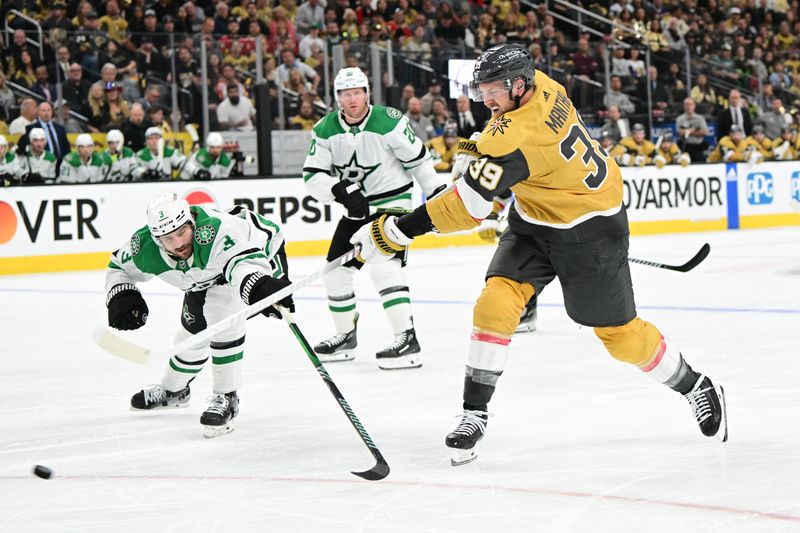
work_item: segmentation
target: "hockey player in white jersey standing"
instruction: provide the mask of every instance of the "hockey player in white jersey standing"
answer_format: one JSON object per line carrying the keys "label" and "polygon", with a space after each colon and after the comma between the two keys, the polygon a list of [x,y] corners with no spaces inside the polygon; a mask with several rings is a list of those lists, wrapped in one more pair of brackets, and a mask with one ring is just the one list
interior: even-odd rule
{"label": "hockey player in white jersey standing", "polygon": [[[314,127],[303,170],[303,177],[310,194],[322,203],[339,202],[348,212],[339,222],[329,247],[327,259],[332,260],[351,249],[350,238],[358,229],[376,216],[370,214],[370,207],[410,209],[412,205],[412,176],[418,182],[427,196],[432,196],[440,185],[428,152],[401,112],[394,108],[369,104],[369,79],[359,68],[349,67],[339,71],[334,80],[334,88],[338,109],[327,114]],[[379,368],[386,370],[421,367],[420,349],[412,319],[409,290],[402,270],[405,260],[401,253],[393,259],[378,265],[370,265],[370,274],[395,335],[394,343],[376,354]],[[322,362],[353,360],[357,341],[356,330],[358,318],[353,280],[355,273],[363,265],[354,260],[331,272],[325,279],[328,302],[336,329],[336,335],[316,345],[315,350]]]}
{"label": "hockey player in white jersey standing", "polygon": [[[138,329],[146,323],[148,308],[136,284],[157,277],[185,292],[176,342],[181,341],[249,305],[264,298],[290,284],[284,246],[284,236],[279,226],[270,220],[240,207],[224,212],[209,207],[191,206],[171,192],[152,200],[147,207],[147,225],[137,230],[123,246],[112,254],[106,275],[108,326],[122,330]],[[213,367],[213,395],[200,420],[206,437],[214,437],[231,431],[239,408],[238,390],[241,384],[241,368],[245,335],[245,322],[243,318],[211,338],[210,342],[171,356],[161,383],[140,391],[131,398],[131,410],[153,410],[186,406],[190,398],[190,383],[207,361],[209,348]],[[277,309],[269,306],[262,314],[282,318]],[[283,307],[295,310],[290,296],[279,302]]]}

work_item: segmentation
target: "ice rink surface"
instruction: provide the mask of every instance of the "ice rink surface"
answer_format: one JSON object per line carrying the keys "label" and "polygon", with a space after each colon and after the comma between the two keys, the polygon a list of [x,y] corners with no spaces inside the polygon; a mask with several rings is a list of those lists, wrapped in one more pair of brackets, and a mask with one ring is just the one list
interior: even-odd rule
{"label": "ice rink surface", "polygon": [[[160,381],[164,360],[149,368],[132,364],[101,351],[89,341],[93,328],[105,322],[103,272],[0,277],[3,378],[0,442],[0,532],[199,532],[214,531],[347,532],[718,531],[726,533],[800,531],[800,365],[797,360],[800,323],[800,230],[789,228],[632,238],[630,256],[677,264],[690,258],[704,241],[712,245],[711,255],[694,271],[682,274],[632,264],[639,315],[655,323],[680,348],[690,364],[727,388],[730,435],[728,444],[702,437],[684,398],[611,358],[589,328],[580,328],[566,317],[558,284],[551,285],[540,298],[539,331],[512,340],[510,361],[490,408],[494,413],[476,463],[452,468],[443,438],[457,423],[473,302],[478,294],[493,247],[414,250],[407,270],[425,365],[420,370],[378,371],[373,353],[391,342],[391,333],[366,272],[356,278],[360,299],[359,350],[356,360],[325,366],[393,468],[383,482],[365,482],[348,472],[370,468],[374,462],[284,323],[259,317],[249,322],[240,413],[235,432],[214,440],[203,439],[199,418],[212,389],[209,368],[193,383],[191,407],[167,412],[135,413],[128,410],[130,396],[144,386]],[[148,324],[133,337],[151,347],[169,346],[179,318],[181,294],[157,279],[141,286],[151,311]],[[313,344],[333,332],[321,283],[299,293],[297,322]],[[320,268],[321,258],[291,259],[294,279]],[[30,474],[35,463],[52,467],[55,476],[47,482]]]}

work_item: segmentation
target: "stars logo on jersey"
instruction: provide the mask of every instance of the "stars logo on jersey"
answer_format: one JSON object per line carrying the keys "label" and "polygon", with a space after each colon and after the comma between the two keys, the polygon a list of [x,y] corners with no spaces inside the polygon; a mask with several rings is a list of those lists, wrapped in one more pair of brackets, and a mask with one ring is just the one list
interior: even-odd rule
{"label": "stars logo on jersey", "polygon": [[491,123],[489,126],[493,137],[497,133],[504,134],[506,129],[512,121],[504,116],[500,116]]}
{"label": "stars logo on jersey", "polygon": [[210,243],[214,240],[216,233],[214,227],[211,225],[205,225],[197,228],[194,234],[194,238],[198,244],[202,245],[206,245]]}
{"label": "stars logo on jersey", "polygon": [[359,184],[380,166],[380,163],[371,166],[369,165],[363,165],[359,163],[356,151],[349,161],[343,165],[332,165],[335,171],[340,179],[345,179]]}
{"label": "stars logo on jersey", "polygon": [[386,109],[386,113],[389,118],[395,119],[399,120],[402,116],[402,114],[398,109],[391,107],[387,107]]}
{"label": "stars logo on jersey", "polygon": [[141,240],[138,234],[134,234],[131,238],[130,243],[130,247],[132,256],[136,256],[141,249]]}

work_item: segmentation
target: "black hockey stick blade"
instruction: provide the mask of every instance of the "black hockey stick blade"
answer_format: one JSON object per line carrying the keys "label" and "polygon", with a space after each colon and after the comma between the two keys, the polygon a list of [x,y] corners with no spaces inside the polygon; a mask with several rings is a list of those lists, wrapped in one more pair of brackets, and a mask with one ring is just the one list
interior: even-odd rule
{"label": "black hockey stick blade", "polygon": [[378,461],[370,470],[359,472],[351,471],[352,474],[366,480],[373,481],[381,480],[387,477],[390,472],[390,467],[381,454],[377,451]]}
{"label": "black hockey stick blade", "polygon": [[710,245],[706,242],[697,253],[687,262],[681,265],[671,265],[650,261],[629,257],[628,261],[632,263],[681,272],[687,272],[698,266],[710,253]]}

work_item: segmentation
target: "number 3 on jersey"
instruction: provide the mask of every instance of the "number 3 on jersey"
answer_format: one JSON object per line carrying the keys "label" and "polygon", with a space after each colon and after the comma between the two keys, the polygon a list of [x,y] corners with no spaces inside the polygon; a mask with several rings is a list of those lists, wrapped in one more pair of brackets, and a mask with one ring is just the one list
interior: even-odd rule
{"label": "number 3 on jersey", "polygon": [[573,124],[566,136],[561,142],[559,146],[561,154],[566,161],[571,161],[577,152],[574,147],[577,142],[583,145],[584,149],[582,160],[587,169],[590,170],[589,163],[593,161],[596,167],[596,172],[589,172],[583,180],[586,187],[592,190],[599,189],[602,185],[606,178],[608,173],[607,156],[605,150],[589,137],[583,128],[578,124]]}
{"label": "number 3 on jersey", "polygon": [[470,163],[469,168],[470,177],[479,182],[484,189],[491,191],[496,188],[503,174],[503,168],[495,163],[491,162],[486,157],[482,157]]}

